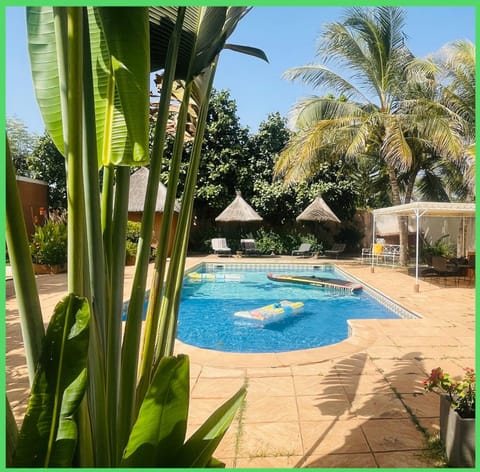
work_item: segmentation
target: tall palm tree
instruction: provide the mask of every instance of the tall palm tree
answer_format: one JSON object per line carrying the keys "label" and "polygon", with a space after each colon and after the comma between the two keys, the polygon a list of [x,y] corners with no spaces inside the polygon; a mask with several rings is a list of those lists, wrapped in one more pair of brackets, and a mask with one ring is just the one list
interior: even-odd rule
{"label": "tall palm tree", "polygon": [[[300,80],[315,87],[323,87],[345,96],[347,100],[315,97],[301,100],[294,107],[292,117],[297,131],[281,155],[275,170],[288,181],[303,180],[311,176],[319,160],[344,156],[348,159],[354,159],[375,152],[378,163],[382,165],[387,173],[391,191],[391,202],[396,205],[410,201],[402,193],[399,176],[411,168],[415,160],[415,151],[420,142],[427,143],[440,154],[453,158],[459,154],[461,146],[458,135],[447,117],[438,113],[434,115],[428,114],[425,106],[415,107],[406,94],[410,68],[414,59],[405,42],[404,25],[404,10],[394,7],[376,7],[372,8],[348,8],[342,21],[328,24],[318,40],[317,55],[324,64],[312,64],[291,69],[285,72],[284,77],[291,80]],[[401,262],[405,264],[408,247],[406,218],[400,218],[400,243],[403,249]],[[343,75],[326,66],[330,62],[341,67],[347,75]],[[414,102],[418,104],[418,95],[413,95]]]}
{"label": "tall palm tree", "polygon": [[[475,192],[475,83],[476,72],[475,46],[472,42],[465,40],[458,40],[446,45],[435,54],[425,60],[416,60],[415,64],[417,71],[423,72],[423,77],[431,75],[435,76],[435,84],[438,96],[438,107],[444,107],[445,113],[448,113],[460,129],[463,140],[464,148],[461,159],[453,163],[446,163],[446,174],[453,187],[454,192],[461,195],[466,199],[473,200]],[[462,179],[457,178],[458,173],[462,175]]]}

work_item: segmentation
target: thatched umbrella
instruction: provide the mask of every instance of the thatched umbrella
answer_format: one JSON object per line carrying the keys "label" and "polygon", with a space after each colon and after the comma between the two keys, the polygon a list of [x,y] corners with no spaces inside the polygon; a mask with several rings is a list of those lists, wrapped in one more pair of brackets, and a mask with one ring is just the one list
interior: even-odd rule
{"label": "thatched umbrella", "polygon": [[318,222],[331,221],[335,222],[340,223],[340,221],[323,199],[319,194],[315,199],[296,219],[298,221],[311,221]]}
{"label": "thatched umbrella", "polygon": [[240,225],[240,232],[241,234],[245,231],[243,227],[245,223],[254,223],[263,221],[262,217],[256,213],[254,209],[242,198],[240,191],[236,191],[236,197],[215,219],[216,222],[221,223],[236,223]]}
{"label": "thatched umbrella", "polygon": [[220,215],[218,215],[215,219],[216,222],[230,223],[234,222],[241,223],[255,222],[259,222],[263,221],[263,218],[255,212],[255,211],[242,197],[240,191],[236,191],[236,196],[232,203],[225,208]]}
{"label": "thatched umbrella", "polygon": [[301,221],[314,221],[314,228],[313,230],[316,238],[321,238],[321,234],[318,227],[319,223],[326,222],[331,222],[340,223],[339,219],[330,208],[319,194],[314,200],[301,214],[297,216],[296,220],[300,222]]}
{"label": "thatched umbrella", "polygon": [[[141,221],[143,214],[144,205],[148,179],[149,171],[146,167],[142,167],[130,176],[130,181],[128,207],[128,219],[131,221]],[[155,207],[155,216],[153,234],[152,245],[157,246],[165,204],[167,189],[160,181],[159,183],[157,197]],[[171,247],[180,207],[179,203],[175,201],[173,220],[173,228],[170,237],[169,247]]]}
{"label": "thatched umbrella", "polygon": [[[148,179],[149,171],[146,167],[142,167],[130,176],[130,182],[128,206],[128,212],[143,212]],[[155,212],[163,212],[164,210],[167,189],[160,181],[159,184],[155,208]],[[180,206],[177,201],[173,210],[177,213],[180,211]]]}

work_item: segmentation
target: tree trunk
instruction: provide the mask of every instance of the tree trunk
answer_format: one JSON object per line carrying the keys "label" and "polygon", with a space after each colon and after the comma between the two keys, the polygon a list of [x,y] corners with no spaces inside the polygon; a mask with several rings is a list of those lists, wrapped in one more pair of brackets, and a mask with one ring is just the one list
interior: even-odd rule
{"label": "tree trunk", "polygon": [[[398,216],[399,235],[400,253],[399,264],[403,266],[407,264],[408,260],[408,217],[402,216]],[[400,188],[398,183],[397,176],[395,170],[392,166],[388,165],[387,169],[390,183],[392,191],[392,203],[395,205],[401,205],[402,203],[400,196]]]}

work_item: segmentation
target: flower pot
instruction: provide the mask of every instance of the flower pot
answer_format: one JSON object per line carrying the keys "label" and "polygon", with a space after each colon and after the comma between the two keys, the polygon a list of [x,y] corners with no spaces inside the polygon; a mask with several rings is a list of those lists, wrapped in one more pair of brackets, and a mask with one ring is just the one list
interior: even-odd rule
{"label": "flower pot", "polygon": [[448,395],[441,395],[440,400],[440,438],[445,448],[449,467],[475,467],[475,418],[463,418],[455,411],[451,407]]}
{"label": "flower pot", "polygon": [[125,261],[125,265],[129,266],[134,265],[135,265],[136,259],[136,255],[127,255]]}

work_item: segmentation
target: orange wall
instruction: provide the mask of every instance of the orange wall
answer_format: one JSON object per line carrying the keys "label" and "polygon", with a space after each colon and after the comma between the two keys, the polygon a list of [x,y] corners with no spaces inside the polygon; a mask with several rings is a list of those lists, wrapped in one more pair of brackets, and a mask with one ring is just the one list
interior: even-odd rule
{"label": "orange wall", "polygon": [[17,183],[25,221],[28,236],[33,236],[35,230],[35,224],[43,224],[48,214],[48,186],[45,182],[21,177],[17,177]]}
{"label": "orange wall", "polygon": [[[162,222],[163,213],[157,212],[155,215],[154,227],[153,231],[152,244],[153,247],[156,247],[158,243],[158,239],[160,234],[160,230]],[[170,256],[173,245],[178,216],[178,214],[174,212],[173,219],[173,227],[169,238],[168,251],[168,256]],[[128,220],[136,222],[140,222],[142,218],[142,212],[128,212]]]}

